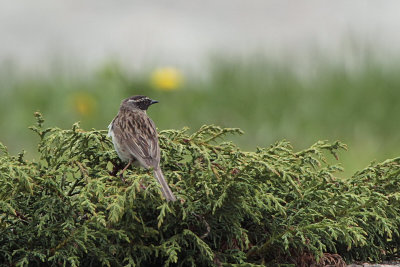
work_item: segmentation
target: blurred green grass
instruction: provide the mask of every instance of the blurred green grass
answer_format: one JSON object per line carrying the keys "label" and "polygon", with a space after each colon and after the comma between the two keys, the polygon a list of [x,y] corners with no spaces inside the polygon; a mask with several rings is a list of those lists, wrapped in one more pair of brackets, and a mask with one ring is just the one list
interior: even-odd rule
{"label": "blurred green grass", "polygon": [[32,158],[36,156],[35,149],[37,138],[26,128],[34,123],[33,112],[42,111],[48,126],[69,127],[76,121],[80,121],[83,128],[105,129],[117,112],[122,99],[134,94],[145,94],[161,102],[150,108],[149,112],[159,129],[181,128],[187,125],[194,130],[204,124],[215,124],[227,127],[238,127],[244,130],[246,135],[232,138],[244,149],[253,150],[258,146],[268,146],[279,139],[288,139],[297,150],[309,146],[318,140],[341,140],[349,145],[349,152],[343,153],[341,157],[347,176],[364,167],[374,160],[380,161],[400,154],[400,104],[400,64],[382,64],[370,57],[366,58],[351,71],[343,64],[316,59],[311,67],[300,72],[288,61],[273,61],[260,57],[252,60],[228,59],[213,60],[201,75],[184,75],[184,83],[179,90],[165,91],[152,88],[151,69],[140,72],[130,72],[114,62],[107,63],[90,73],[80,74],[78,70],[58,68],[46,75],[22,74],[12,67],[4,66],[0,70],[0,139],[14,155],[24,149],[28,151],[27,157]]}

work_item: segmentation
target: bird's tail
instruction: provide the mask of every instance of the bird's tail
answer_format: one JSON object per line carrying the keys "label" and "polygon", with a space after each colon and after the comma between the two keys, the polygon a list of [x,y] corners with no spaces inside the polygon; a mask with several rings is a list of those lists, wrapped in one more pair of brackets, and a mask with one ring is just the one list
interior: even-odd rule
{"label": "bird's tail", "polygon": [[158,181],[160,183],[162,192],[167,201],[176,201],[176,198],[172,192],[165,179],[160,167],[159,167],[155,169],[154,168],[154,173],[155,177]]}

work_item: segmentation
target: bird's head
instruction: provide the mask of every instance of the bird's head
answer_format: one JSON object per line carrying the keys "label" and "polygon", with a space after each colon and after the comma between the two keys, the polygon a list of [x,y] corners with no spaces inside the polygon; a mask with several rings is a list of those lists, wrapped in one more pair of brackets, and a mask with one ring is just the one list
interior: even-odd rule
{"label": "bird's head", "polygon": [[146,111],[150,105],[157,103],[159,102],[151,99],[146,96],[140,95],[136,95],[123,100],[121,106],[132,108],[140,109]]}

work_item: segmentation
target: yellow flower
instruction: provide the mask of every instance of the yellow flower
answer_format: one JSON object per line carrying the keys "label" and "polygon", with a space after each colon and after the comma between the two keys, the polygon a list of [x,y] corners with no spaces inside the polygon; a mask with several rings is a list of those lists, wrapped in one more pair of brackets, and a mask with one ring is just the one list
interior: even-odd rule
{"label": "yellow flower", "polygon": [[96,100],[93,95],[90,94],[85,92],[78,92],[80,93],[75,93],[72,97],[72,104],[75,111],[79,114],[83,116],[89,116],[93,114],[96,110],[97,108],[97,104]]}
{"label": "yellow flower", "polygon": [[154,88],[165,91],[172,91],[178,89],[181,85],[183,81],[183,78],[181,73],[178,69],[171,67],[164,67],[166,68],[161,68],[157,69],[152,73],[151,78],[151,82]]}

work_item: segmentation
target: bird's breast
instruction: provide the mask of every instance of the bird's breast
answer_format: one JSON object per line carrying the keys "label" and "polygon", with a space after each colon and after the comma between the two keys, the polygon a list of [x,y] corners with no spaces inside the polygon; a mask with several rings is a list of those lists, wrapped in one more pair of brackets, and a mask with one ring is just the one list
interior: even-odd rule
{"label": "bird's breast", "polygon": [[119,157],[122,161],[127,162],[133,159],[135,159],[134,158],[125,145],[122,143],[120,141],[115,135],[112,129],[112,125],[110,125],[109,128],[108,136],[110,136],[112,140],[114,147]]}

